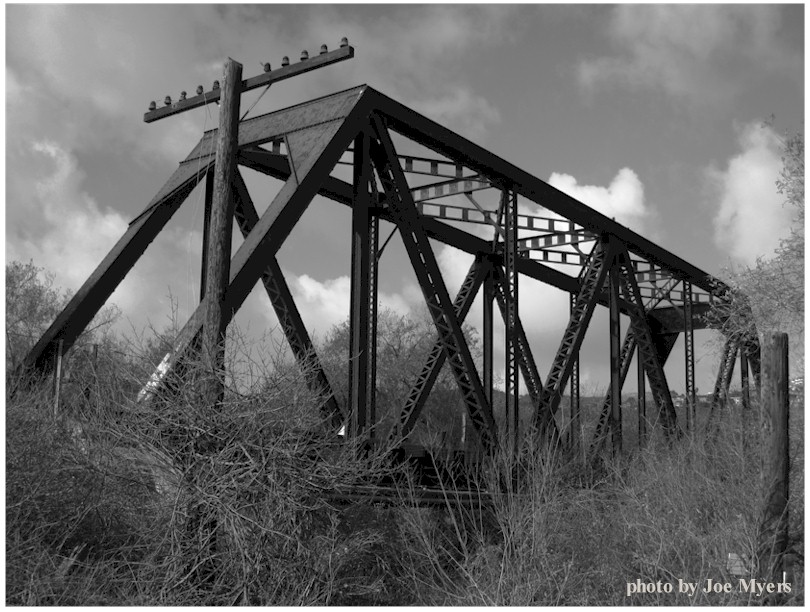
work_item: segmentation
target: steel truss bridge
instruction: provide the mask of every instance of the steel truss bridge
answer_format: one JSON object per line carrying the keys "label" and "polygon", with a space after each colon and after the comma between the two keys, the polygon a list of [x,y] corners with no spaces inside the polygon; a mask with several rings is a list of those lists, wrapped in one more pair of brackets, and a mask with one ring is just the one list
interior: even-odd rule
{"label": "steel truss bridge", "polygon": [[[308,376],[308,385],[324,399],[322,409],[336,427],[347,425],[349,437],[408,440],[443,365],[449,363],[470,420],[485,448],[518,441],[519,374],[534,407],[533,424],[538,434],[567,447],[585,443],[570,433],[580,431],[579,351],[597,305],[609,310],[611,382],[593,435],[596,443],[608,434],[621,446],[621,391],[635,354],[640,391],[648,384],[655,404],[648,419],[644,392],[639,393],[640,440],[649,434],[647,423],[660,423],[669,436],[681,431],[664,369],[678,336],[683,333],[687,407],[684,427],[694,428],[696,399],[694,330],[707,327],[703,316],[716,300],[725,300],[728,288],[697,267],[459,135],[369,87],[360,86],[240,122],[237,164],[284,182],[261,217],[238,168],[233,177],[235,220],[245,239],[230,263],[230,280],[223,309],[230,320],[259,281],[263,285],[293,351]],[[316,194],[351,209],[351,269],[349,403],[339,406],[275,256]],[[66,306],[19,366],[45,374],[53,368],[58,351],[67,351],[146,249],[201,181],[206,181],[206,208],[210,209],[217,129],[203,134],[201,139]],[[375,431],[378,266],[382,252],[380,221],[392,224],[398,230],[435,327],[436,339],[390,433]],[[548,372],[543,376],[518,315],[520,277],[535,279],[570,294],[570,317]],[[746,377],[749,365],[757,382],[760,374],[758,340],[727,340],[714,391],[714,406],[727,392],[738,353]],[[505,382],[508,422],[500,432],[493,414],[493,329],[495,304],[503,320],[506,339]],[[445,244],[475,256],[457,295],[449,294],[432,243]],[[198,348],[206,302],[205,296],[180,333],[163,371],[177,369]],[[477,294],[483,292],[483,369],[478,370],[461,327]],[[561,398],[570,387],[568,430],[562,428]],[[621,338],[619,315],[628,315],[631,324]]]}

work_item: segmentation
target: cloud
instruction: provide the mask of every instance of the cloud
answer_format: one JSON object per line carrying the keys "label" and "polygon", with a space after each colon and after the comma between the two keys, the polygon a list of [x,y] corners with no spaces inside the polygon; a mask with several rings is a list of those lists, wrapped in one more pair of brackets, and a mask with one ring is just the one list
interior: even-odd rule
{"label": "cloud", "polygon": [[780,140],[772,129],[757,123],[750,123],[739,129],[738,143],[740,151],[729,160],[725,169],[708,168],[706,174],[710,187],[716,195],[714,202],[717,210],[714,220],[714,241],[718,247],[728,252],[733,259],[746,264],[753,264],[757,257],[770,255],[779,244],[779,239],[787,235],[792,219],[793,210],[783,205],[784,199],[777,191],[776,182],[782,167]]}
{"label": "cloud", "polygon": [[[25,209],[13,209],[8,211],[16,240],[7,242],[7,254],[12,258],[25,260],[34,258],[37,264],[59,273],[60,282],[73,290],[82,283],[115,242],[126,231],[127,221],[120,214],[108,208],[103,209],[81,188],[85,177],[73,154],[48,141],[36,141],[30,147],[34,158],[44,158],[50,165],[49,172],[36,177]],[[39,235],[34,235],[34,227],[38,230]]]}
{"label": "cloud", "polygon": [[371,10],[352,12],[336,7],[326,8],[321,6],[310,8],[309,31],[326,39],[337,31],[347,33],[351,43],[357,50],[357,57],[346,65],[346,72],[358,82],[364,82],[433,119],[471,138],[482,138],[489,127],[500,122],[500,113],[487,99],[477,94],[456,76],[456,64],[468,58],[472,48],[483,54],[488,46],[506,43],[513,39],[520,27],[514,7],[498,6],[463,6],[432,5],[416,7],[389,7],[381,13]]}
{"label": "cloud", "polygon": [[[351,289],[349,276],[344,276],[320,281],[306,274],[296,275],[285,271],[285,278],[310,335],[322,337],[334,326],[345,322],[349,315]],[[396,293],[392,294],[378,292],[378,306],[379,310],[390,309],[403,315],[413,311],[413,305],[407,297]]]}
{"label": "cloud", "polygon": [[744,86],[753,68],[774,71],[791,71],[800,79],[801,58],[788,54],[780,40],[781,17],[777,6],[673,5],[624,5],[613,8],[608,30],[609,36],[617,50],[616,55],[584,60],[578,66],[579,83],[589,91],[599,86],[622,85],[660,90],[679,98],[698,103],[718,103],[726,100]]}
{"label": "cloud", "polygon": [[649,210],[645,203],[643,186],[637,174],[631,169],[626,167],[621,169],[607,187],[591,185],[580,185],[575,177],[561,173],[552,173],[548,181],[549,184],[605,215],[612,218],[639,233],[643,233],[649,217]]}

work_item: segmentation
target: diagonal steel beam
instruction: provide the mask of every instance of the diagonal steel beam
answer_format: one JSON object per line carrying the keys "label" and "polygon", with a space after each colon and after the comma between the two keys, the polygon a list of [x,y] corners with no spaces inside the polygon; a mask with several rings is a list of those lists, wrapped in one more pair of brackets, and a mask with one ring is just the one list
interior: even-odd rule
{"label": "diagonal steel beam", "polygon": [[727,338],[724,346],[721,364],[713,391],[709,419],[715,418],[719,412],[723,409],[727,400],[728,393],[735,365],[737,355],[740,345],[736,338]]}
{"label": "diagonal steel beam", "polygon": [[670,436],[679,434],[676,415],[662,363],[659,359],[652,333],[647,320],[646,313],[627,250],[623,247],[618,256],[619,261],[623,269],[622,284],[626,300],[635,306],[636,311],[631,318],[635,338],[641,349],[640,355],[642,359],[652,393],[662,418],[666,434]]}
{"label": "diagonal steel beam", "polygon": [[[516,321],[516,338],[519,363],[533,406],[537,409],[543,388],[542,380],[531,350],[519,316]],[[506,302],[503,292],[503,272],[499,265],[492,266],[495,281],[494,292],[502,317],[506,318]]]}
{"label": "diagonal steel beam", "polygon": [[[276,258],[272,256],[267,258],[267,265],[261,276],[262,283],[291,348],[307,381],[308,387],[323,399],[322,409],[332,421],[332,425],[339,427],[342,420],[341,411],[298,309]],[[260,220],[241,173],[237,171],[234,177],[235,217],[243,237],[247,237]]]}
{"label": "diagonal steel beam", "polygon": [[132,221],[124,234],[74,295],[54,321],[17,367],[17,373],[30,369],[44,375],[52,370],[58,342],[62,340],[62,353],[67,352],[151,243],[171,218],[213,164],[213,156],[204,159],[183,162],[148,206],[145,211]]}
{"label": "diagonal steel beam", "polygon": [[541,401],[535,416],[535,423],[542,435],[551,435],[553,440],[559,437],[554,416],[559,406],[563,391],[571,372],[602,289],[615,256],[614,240],[601,239],[594,247],[588,265],[583,271],[580,290],[559,348],[554,359],[541,396]]}
{"label": "diagonal steel beam", "polygon": [[[591,455],[600,450],[606,434],[606,428],[612,403],[610,390],[603,399],[602,407],[593,438],[591,449]],[[633,355],[637,347],[637,342],[632,326],[627,330],[621,352],[620,383],[622,387],[629,372]],[[663,347],[664,353],[653,337],[656,348],[656,353],[660,362],[664,364],[674,345],[674,341]],[[653,308],[666,298],[662,295],[649,302],[645,307],[645,311]],[[670,288],[675,286],[679,281],[671,279],[668,284]],[[675,340],[679,334],[674,334]]]}
{"label": "diagonal steel beam", "polygon": [[447,352],[449,361],[471,419],[485,448],[494,449],[497,445],[497,433],[491,407],[487,401],[474,362],[451,301],[427,235],[424,229],[404,175],[399,165],[395,148],[386,128],[377,116],[372,116],[372,123],[378,142],[373,143],[372,153],[380,178],[389,197],[389,203],[392,216],[399,227],[401,236],[409,256],[435,326]]}
{"label": "diagonal steel beam", "polygon": [[[408,438],[423,408],[439,374],[446,360],[447,355],[441,338],[437,338],[414,385],[412,386],[400,415],[398,432],[395,427],[390,434],[391,440]],[[454,310],[459,323],[463,322],[467,315],[490,266],[481,256],[476,256],[460,288],[453,305]]]}

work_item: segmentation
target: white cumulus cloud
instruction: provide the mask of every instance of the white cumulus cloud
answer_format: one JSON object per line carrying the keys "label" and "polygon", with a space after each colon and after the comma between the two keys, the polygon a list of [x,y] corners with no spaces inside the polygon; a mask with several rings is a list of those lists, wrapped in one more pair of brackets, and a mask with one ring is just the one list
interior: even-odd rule
{"label": "white cumulus cloud", "polygon": [[776,183],[782,166],[779,137],[768,127],[754,122],[741,128],[738,139],[739,152],[729,159],[725,169],[708,168],[707,177],[716,197],[717,212],[714,218],[714,240],[718,247],[728,252],[732,258],[743,263],[752,264],[757,257],[770,255],[779,244],[779,240],[787,235],[791,223],[793,211],[783,205],[784,199],[777,191]]}
{"label": "white cumulus cloud", "polygon": [[601,186],[579,184],[576,178],[570,175],[562,173],[553,173],[547,182],[554,187],[605,215],[612,218],[639,233],[643,233],[644,227],[649,215],[649,211],[645,203],[643,184],[636,173],[630,168],[622,168],[607,187]]}

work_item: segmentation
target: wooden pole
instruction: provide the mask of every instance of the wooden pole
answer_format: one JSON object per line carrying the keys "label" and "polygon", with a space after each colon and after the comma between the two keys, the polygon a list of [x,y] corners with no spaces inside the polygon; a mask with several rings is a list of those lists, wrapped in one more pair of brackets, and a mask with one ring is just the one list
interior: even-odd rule
{"label": "wooden pole", "polygon": [[758,544],[758,565],[760,578],[764,581],[778,583],[783,581],[783,573],[788,570],[785,563],[785,554],[788,542],[789,455],[788,416],[789,401],[788,370],[788,336],[784,333],[772,333],[765,336],[762,364],[762,400],[764,427],[768,440],[763,458],[763,482],[766,494],[760,525]]}
{"label": "wooden pole", "polygon": [[229,284],[234,202],[232,195],[232,180],[236,165],[242,65],[229,58],[225,64],[223,89],[220,100],[219,122],[210,224],[208,230],[208,241],[206,258],[205,297],[207,304],[203,325],[202,348],[202,358],[209,374],[210,384],[206,384],[205,396],[207,401],[216,406],[224,397],[224,381],[221,374],[224,364],[225,336],[227,319],[222,308],[226,289]]}

